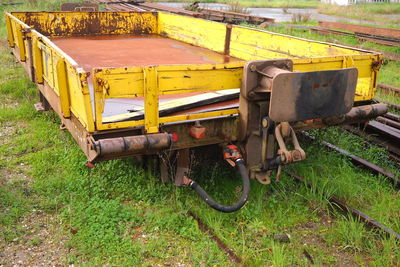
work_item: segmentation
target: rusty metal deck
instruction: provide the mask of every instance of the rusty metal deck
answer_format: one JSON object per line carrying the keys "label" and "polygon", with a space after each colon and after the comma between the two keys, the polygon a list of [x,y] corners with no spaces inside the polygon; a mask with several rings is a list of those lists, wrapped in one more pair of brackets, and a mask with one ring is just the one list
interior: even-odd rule
{"label": "rusty metal deck", "polygon": [[67,54],[73,58],[77,63],[87,71],[91,71],[94,67],[118,67],[141,66],[180,64],[214,64],[234,62],[242,60],[215,52],[207,49],[195,46],[176,40],[155,35],[103,35],[101,36],[63,37],[54,37],[50,39]]}
{"label": "rusty metal deck", "polygon": [[[54,37],[50,38],[55,44],[70,56],[86,71],[91,72],[93,68],[104,67],[121,67],[140,66],[163,65],[196,64],[216,64],[232,62],[243,61],[237,58],[218,53],[207,49],[195,46],[179,41],[157,35],[103,35],[101,36],[63,37]],[[103,115],[105,117],[134,112],[139,109],[143,109],[144,105],[143,97],[134,97],[129,98],[118,98],[106,99]],[[232,101],[226,103],[222,102],[219,104],[214,103],[208,107],[189,109],[186,113],[210,111],[223,109],[232,107]],[[159,104],[169,101],[201,94],[205,92],[167,95],[160,95],[159,100]],[[93,103],[93,87],[90,83],[91,95]],[[238,105],[236,100],[235,108]]]}

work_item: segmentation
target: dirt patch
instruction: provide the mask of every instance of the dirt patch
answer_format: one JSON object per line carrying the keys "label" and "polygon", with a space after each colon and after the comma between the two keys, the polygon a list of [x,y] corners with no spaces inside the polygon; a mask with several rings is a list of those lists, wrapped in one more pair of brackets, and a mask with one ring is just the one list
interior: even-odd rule
{"label": "dirt patch", "polygon": [[[328,264],[331,266],[357,266],[360,264],[354,260],[354,254],[350,251],[344,250],[342,247],[328,244],[324,238],[324,234],[332,228],[335,227],[335,218],[330,216],[326,214],[321,213],[319,214],[320,222],[308,222],[296,228],[296,231],[291,231],[294,233],[293,237],[298,240],[301,240],[303,252],[304,256],[309,259],[308,260],[311,265],[313,260],[315,263]],[[335,259],[335,262],[325,262],[330,259],[323,259],[318,255],[318,251],[323,251],[327,255]]]}
{"label": "dirt patch", "polygon": [[22,219],[18,226],[27,234],[22,237],[16,238],[10,243],[3,247],[0,253],[0,266],[65,266],[67,263],[68,256],[71,252],[70,248],[65,248],[64,244],[68,239],[60,234],[63,232],[60,221],[55,216],[43,213],[42,211],[33,211],[32,213]]}
{"label": "dirt patch", "polygon": [[[6,241],[6,239],[0,238],[0,267],[17,266],[64,266],[68,263],[67,259],[71,252],[64,244],[69,239],[63,235],[64,232],[60,221],[56,215],[48,214],[34,207],[37,205],[28,204],[29,211],[22,217],[18,221],[12,228],[7,230],[16,233],[14,239]],[[22,192],[21,197],[32,200],[38,197],[31,190],[32,177],[26,175],[29,171],[29,166],[23,163],[19,163],[13,164],[9,162],[14,158],[6,153],[0,156],[0,160],[4,161],[5,165],[0,168],[0,187],[4,187],[9,192]],[[16,137],[22,129],[27,127],[26,122],[13,121],[9,122],[0,123],[0,147],[4,146],[9,147],[12,143],[12,139]],[[0,224],[0,234],[6,227]],[[17,197],[14,201],[20,201]]]}

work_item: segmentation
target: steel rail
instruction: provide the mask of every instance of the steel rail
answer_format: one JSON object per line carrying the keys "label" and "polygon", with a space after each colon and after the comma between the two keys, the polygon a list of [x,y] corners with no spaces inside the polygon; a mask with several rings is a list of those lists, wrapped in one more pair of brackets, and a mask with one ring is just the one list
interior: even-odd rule
{"label": "steel rail", "polygon": [[[352,154],[346,150],[336,146],[330,143],[325,141],[321,141],[320,143],[330,150],[337,152],[351,159],[352,163],[355,165],[360,166],[366,169],[375,174],[379,174],[387,178],[388,179],[394,184],[395,188],[400,189],[400,177],[398,177],[393,173],[382,168],[377,165],[357,156]],[[299,132],[304,136],[311,140],[315,141],[316,139],[314,136],[304,131]]]}
{"label": "steel rail", "polygon": [[389,126],[400,130],[400,122],[393,120],[389,118],[382,116],[380,116],[375,119],[375,120],[381,123]]}
{"label": "steel rail", "polygon": [[400,115],[388,112],[389,113],[384,114],[383,116],[387,118],[392,120],[393,121],[400,122]]}
{"label": "steel rail", "polygon": [[[325,192],[324,194],[330,203],[334,206],[340,209],[341,211],[351,215],[355,218],[362,222],[367,226],[384,232],[387,237],[392,236],[398,240],[400,240],[400,234],[389,228],[385,226],[378,221],[372,218],[366,214],[352,207],[345,202],[334,195],[328,196]],[[290,172],[285,171],[290,177],[302,183],[311,188],[312,184],[301,177],[297,175]]]}
{"label": "steel rail", "polygon": [[204,233],[208,234],[211,238],[211,239],[215,241],[220,249],[226,253],[230,260],[235,264],[241,264],[242,266],[246,266],[248,265],[244,264],[241,258],[235,254],[235,252],[231,249],[217,236],[213,230],[194,213],[191,211],[189,211],[188,214],[190,216],[195,220],[197,221],[200,230]]}
{"label": "steel rail", "polygon": [[400,156],[400,149],[399,147],[388,142],[389,141],[382,138],[382,137],[371,135],[363,131],[356,127],[349,125],[345,125],[341,127],[351,133],[358,136],[365,138],[372,143],[377,145],[386,149],[390,152],[392,156],[391,157],[397,161],[400,161],[396,158]]}
{"label": "steel rail", "polygon": [[392,92],[396,94],[399,94],[400,96],[400,88],[386,84],[382,83],[378,83],[378,87],[385,93],[389,93]]}

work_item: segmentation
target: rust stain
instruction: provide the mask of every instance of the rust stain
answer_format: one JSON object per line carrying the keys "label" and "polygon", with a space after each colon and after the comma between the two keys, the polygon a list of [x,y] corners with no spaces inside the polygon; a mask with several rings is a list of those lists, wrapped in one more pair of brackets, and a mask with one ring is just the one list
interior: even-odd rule
{"label": "rust stain", "polygon": [[47,36],[75,36],[91,34],[118,34],[122,33],[127,34],[149,34],[155,32],[155,26],[154,19],[147,13],[140,14],[138,13],[98,12],[78,13],[72,17],[72,15],[67,12],[27,12],[20,18],[23,22]]}

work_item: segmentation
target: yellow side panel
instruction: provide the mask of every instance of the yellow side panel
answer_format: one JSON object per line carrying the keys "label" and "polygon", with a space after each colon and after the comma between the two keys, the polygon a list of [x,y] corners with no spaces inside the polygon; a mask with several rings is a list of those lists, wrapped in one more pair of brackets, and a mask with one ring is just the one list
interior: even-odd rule
{"label": "yellow side panel", "polygon": [[222,23],[218,23],[206,20],[164,13],[158,12],[159,34],[167,37],[212,50],[220,53],[224,52],[225,45],[226,25]]}
{"label": "yellow side panel", "polygon": [[13,12],[12,14],[26,24],[38,31],[47,36],[57,36],[111,34],[146,34],[157,33],[157,16],[150,12],[137,13],[133,12]]}
{"label": "yellow side panel", "polygon": [[89,132],[94,132],[94,123],[92,105],[90,99],[90,94],[88,88],[86,88],[82,85],[87,85],[86,79],[87,80],[86,74],[80,72],[73,66],[66,62],[66,68],[70,100],[71,110],[72,112]]}
{"label": "yellow side panel", "polygon": [[[40,68],[35,73],[39,73],[43,72],[43,78],[47,83],[60,98],[60,104],[65,117],[69,117],[69,110],[73,113],[86,129],[91,132],[95,131],[94,124],[92,106],[90,99],[89,86],[87,80],[87,74],[82,69],[78,69],[75,64],[66,59],[67,56],[62,51],[58,49],[45,37],[33,30],[32,35],[34,40],[33,44],[37,47],[33,47],[33,49],[37,54],[33,59],[42,60],[42,62],[34,62],[34,66]],[[64,89],[62,96],[60,93],[60,84]],[[64,66],[60,69],[57,69],[61,62]],[[59,77],[58,75],[62,75],[64,77]]]}
{"label": "yellow side panel", "polygon": [[10,47],[14,47],[15,46],[15,42],[12,28],[11,19],[6,13],[5,19],[6,19],[7,36],[7,37],[9,44]]}
{"label": "yellow side panel", "polygon": [[67,75],[65,59],[64,58],[60,58],[57,62],[57,67],[56,74],[58,82],[57,84],[59,89],[60,100],[61,104],[61,109],[64,117],[69,118],[71,115],[70,106],[69,87]]}
{"label": "yellow side panel", "polygon": [[53,88],[58,95],[58,91],[55,89],[54,84],[53,62],[52,51],[49,47],[43,44],[40,46],[41,52],[42,50],[43,68],[43,76],[44,80]]}
{"label": "yellow side panel", "polygon": [[51,67],[53,68],[51,70],[53,74],[53,80],[54,82],[53,87],[56,94],[60,96],[59,80],[58,76],[57,67],[59,61],[63,59],[62,58],[57,52],[52,49],[51,54],[52,60],[51,58],[52,63]]}
{"label": "yellow side panel", "polygon": [[136,97],[144,95],[144,73],[142,67],[130,67],[128,68],[122,68],[96,69],[94,70],[96,82],[100,84],[105,90],[105,98],[126,97]]}
{"label": "yellow side panel", "polygon": [[[157,89],[160,95],[167,94],[184,93],[202,91],[213,91],[227,89],[239,88],[241,84],[243,66],[244,62],[237,62],[239,63],[219,64],[189,65],[161,65],[156,67],[157,84],[159,89]],[[94,70],[96,82],[104,89],[104,98],[133,97],[137,97],[144,96],[145,81],[144,68],[140,67],[130,67],[126,68],[103,68]]]}
{"label": "yellow side panel", "polygon": [[235,68],[231,69],[201,70],[195,71],[191,70],[173,71],[158,71],[158,78],[160,90],[160,94],[186,93],[191,92],[229,89],[240,88],[243,72],[243,68]]}
{"label": "yellow side panel", "polygon": [[264,31],[236,26],[233,25],[230,46],[230,55],[236,57],[247,60],[257,59],[258,55],[262,54],[263,57],[272,59],[277,58],[276,54],[281,54],[280,58],[303,58],[344,55],[360,55],[363,53],[356,50],[329,44],[306,40]]}
{"label": "yellow side panel", "polygon": [[44,83],[43,82],[43,63],[42,52],[40,49],[40,44],[39,46],[40,38],[38,35],[39,34],[33,34],[32,37],[32,45],[33,59],[33,63],[35,71],[36,82],[40,84]]}

